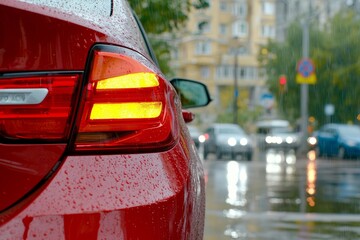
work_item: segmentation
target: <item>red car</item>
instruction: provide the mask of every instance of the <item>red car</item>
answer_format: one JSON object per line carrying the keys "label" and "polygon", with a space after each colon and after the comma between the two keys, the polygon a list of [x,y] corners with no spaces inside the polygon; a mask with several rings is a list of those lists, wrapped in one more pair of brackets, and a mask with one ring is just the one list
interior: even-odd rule
{"label": "red car", "polygon": [[160,70],[142,27],[125,0],[107,0],[97,1],[1,0],[0,7],[0,187],[0,239],[7,239],[202,239],[204,223],[204,204],[205,198],[203,168],[186,126],[186,121],[191,121],[192,115],[186,108],[204,106],[211,102],[206,86],[196,81],[180,79],[167,80]]}

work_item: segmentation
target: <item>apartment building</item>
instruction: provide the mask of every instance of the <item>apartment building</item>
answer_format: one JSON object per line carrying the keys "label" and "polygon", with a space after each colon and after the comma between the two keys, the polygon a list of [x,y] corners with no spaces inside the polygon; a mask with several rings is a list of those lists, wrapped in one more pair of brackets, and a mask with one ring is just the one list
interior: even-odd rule
{"label": "apartment building", "polygon": [[257,57],[262,45],[266,44],[269,38],[275,38],[276,11],[276,0],[209,0],[209,8],[205,9],[192,11],[189,16],[189,20],[185,29],[179,33],[174,43],[175,47],[172,65],[178,76],[199,80],[208,85],[214,100],[210,107],[206,108],[207,113],[203,116],[203,121],[215,121],[217,114],[234,113],[234,99],[237,99],[237,109],[250,109],[260,105],[260,95],[264,92],[265,80],[264,73],[258,65]]}
{"label": "apartment building", "polygon": [[317,23],[321,26],[325,26],[326,22],[332,17],[343,7],[349,7],[354,9],[358,11],[360,10],[360,0],[276,0],[276,39],[279,41],[284,41],[289,24],[294,21],[300,21],[308,17],[312,20]]}

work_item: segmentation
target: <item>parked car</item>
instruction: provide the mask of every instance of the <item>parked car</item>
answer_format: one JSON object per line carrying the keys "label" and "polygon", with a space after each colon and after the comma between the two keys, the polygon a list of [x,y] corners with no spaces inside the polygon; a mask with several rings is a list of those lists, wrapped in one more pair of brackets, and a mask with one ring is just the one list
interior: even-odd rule
{"label": "parked car", "polygon": [[217,159],[221,159],[225,155],[230,155],[232,159],[235,159],[237,155],[241,155],[250,161],[252,159],[253,151],[253,145],[251,139],[239,125],[233,124],[217,123],[210,126],[205,132],[201,138],[204,139],[204,158],[206,159],[209,153],[213,153],[216,154]]}
{"label": "parked car", "polygon": [[[2,240],[23,239],[203,239],[205,195],[203,166],[184,123],[192,120],[187,108],[205,106],[211,101],[206,86],[198,82],[184,79],[173,79],[170,83],[162,73],[139,21],[125,0],[103,1],[74,1],[6,0],[0,2],[0,140],[0,235]],[[181,102],[180,95],[186,95],[187,102]],[[195,93],[187,89],[197,89]]]}
{"label": "parked car", "polygon": [[354,157],[355,158],[360,158],[360,127],[355,125],[339,124],[325,124],[317,133],[317,144],[316,151],[318,156],[336,156],[341,159]]}
{"label": "parked car", "polygon": [[301,138],[300,134],[292,130],[289,122],[285,120],[273,119],[271,120],[262,120],[256,123],[257,133],[256,135],[258,147],[262,150],[265,150],[271,148],[279,149],[279,148],[287,150],[288,149],[292,149],[296,150],[300,146]]}

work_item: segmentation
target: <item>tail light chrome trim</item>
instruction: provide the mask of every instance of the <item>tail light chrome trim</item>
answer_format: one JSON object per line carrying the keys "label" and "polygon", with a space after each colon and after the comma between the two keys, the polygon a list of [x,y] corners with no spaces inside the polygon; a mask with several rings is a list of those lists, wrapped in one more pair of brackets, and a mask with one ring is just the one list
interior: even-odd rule
{"label": "tail light chrome trim", "polygon": [[26,88],[22,89],[0,89],[0,105],[29,105],[38,104],[42,102],[44,100],[48,93],[48,89],[46,88]]}

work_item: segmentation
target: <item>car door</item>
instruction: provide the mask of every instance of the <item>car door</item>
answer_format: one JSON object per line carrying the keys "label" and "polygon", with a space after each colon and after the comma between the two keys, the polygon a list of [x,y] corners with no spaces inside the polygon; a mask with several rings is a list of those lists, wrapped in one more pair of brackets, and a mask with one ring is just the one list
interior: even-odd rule
{"label": "car door", "polygon": [[338,137],[338,133],[336,129],[332,127],[326,127],[326,128],[319,132],[319,137],[318,135],[319,141],[319,147],[321,151],[322,152],[327,155],[332,155],[337,154],[338,144],[337,139]]}

